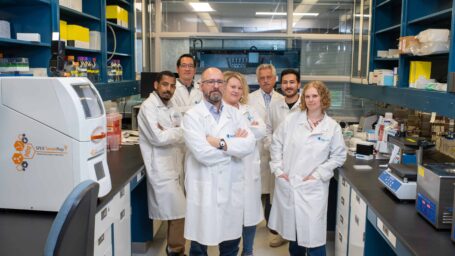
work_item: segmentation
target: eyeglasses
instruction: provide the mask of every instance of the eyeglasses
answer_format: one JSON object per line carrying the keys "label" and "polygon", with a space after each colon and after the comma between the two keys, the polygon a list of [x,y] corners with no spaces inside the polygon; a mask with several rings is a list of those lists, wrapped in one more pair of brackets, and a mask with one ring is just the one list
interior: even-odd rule
{"label": "eyeglasses", "polygon": [[219,85],[224,85],[225,81],[223,80],[218,80],[210,79],[212,80],[207,80],[201,81],[201,84],[205,84],[204,83],[209,85],[210,86],[216,85],[215,84],[215,83]]}
{"label": "eyeglasses", "polygon": [[192,64],[180,64],[180,67],[183,68],[193,69],[194,67],[194,65]]}

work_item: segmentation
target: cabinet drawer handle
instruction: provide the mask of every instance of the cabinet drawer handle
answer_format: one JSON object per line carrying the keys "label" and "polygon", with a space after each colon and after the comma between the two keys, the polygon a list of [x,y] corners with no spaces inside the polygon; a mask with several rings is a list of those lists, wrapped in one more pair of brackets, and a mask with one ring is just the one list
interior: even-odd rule
{"label": "cabinet drawer handle", "polygon": [[98,245],[100,245],[104,240],[104,234],[102,234],[98,239]]}
{"label": "cabinet drawer handle", "polygon": [[120,198],[122,198],[125,194],[125,188],[122,188],[120,191]]}
{"label": "cabinet drawer handle", "polygon": [[340,221],[343,225],[344,222],[344,219],[342,215],[340,213]]}
{"label": "cabinet drawer handle", "polygon": [[341,204],[344,205],[345,205],[345,201],[343,196],[341,196]]}
{"label": "cabinet drawer handle", "polygon": [[358,226],[359,224],[359,219],[357,215],[355,215],[355,221]]}
{"label": "cabinet drawer handle", "polygon": [[360,205],[360,199],[358,195],[356,195],[356,200]]}
{"label": "cabinet drawer handle", "polygon": [[120,219],[122,220],[125,216],[125,209],[123,209],[120,214]]}
{"label": "cabinet drawer handle", "polygon": [[346,183],[344,178],[342,178],[342,185],[345,186],[346,186]]}
{"label": "cabinet drawer handle", "polygon": [[341,243],[343,239],[341,233],[338,233],[338,238]]}
{"label": "cabinet drawer handle", "polygon": [[107,216],[108,212],[108,208],[104,208],[101,213],[101,220],[105,220],[103,219]]}

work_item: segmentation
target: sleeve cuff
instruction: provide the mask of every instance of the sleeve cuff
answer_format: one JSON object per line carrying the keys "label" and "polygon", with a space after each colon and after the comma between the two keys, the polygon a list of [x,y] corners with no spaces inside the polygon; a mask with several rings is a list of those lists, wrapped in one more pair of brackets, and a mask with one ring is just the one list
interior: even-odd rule
{"label": "sleeve cuff", "polygon": [[273,172],[276,178],[277,177],[278,177],[284,173],[282,170],[278,169],[279,170],[276,170]]}
{"label": "sleeve cuff", "polygon": [[322,177],[318,171],[315,171],[310,175],[319,180],[322,180]]}

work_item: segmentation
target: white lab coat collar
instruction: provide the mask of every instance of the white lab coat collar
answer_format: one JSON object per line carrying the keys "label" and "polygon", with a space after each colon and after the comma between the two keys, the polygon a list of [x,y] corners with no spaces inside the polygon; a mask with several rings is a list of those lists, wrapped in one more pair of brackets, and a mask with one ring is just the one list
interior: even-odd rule
{"label": "white lab coat collar", "polygon": [[328,117],[326,113],[325,112],[323,118],[321,121],[312,131],[309,123],[308,122],[307,111],[302,111],[302,113],[303,114],[299,115],[299,119],[297,120],[297,124],[302,125],[310,132],[311,130],[311,134],[321,134],[328,131]]}
{"label": "white lab coat collar", "polygon": [[152,91],[154,92],[150,93],[150,97],[153,97],[154,101],[157,103],[157,107],[161,107],[168,108],[174,107],[173,106],[172,100],[169,100],[167,105],[165,105],[161,99],[156,91]]}

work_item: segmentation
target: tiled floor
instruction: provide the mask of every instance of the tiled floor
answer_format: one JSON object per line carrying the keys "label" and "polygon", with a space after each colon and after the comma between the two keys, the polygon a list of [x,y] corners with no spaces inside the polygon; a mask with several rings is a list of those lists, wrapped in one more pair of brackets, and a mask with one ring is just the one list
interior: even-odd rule
{"label": "tiled floor", "polygon": [[[268,242],[268,231],[265,225],[265,221],[258,226],[255,240],[254,249],[254,254],[257,256],[282,256],[289,255],[288,250],[288,246],[287,244],[277,248],[273,248],[269,247]],[[166,256],[165,249],[166,243],[165,239],[166,235],[167,224],[163,224],[157,234],[146,254],[133,254],[133,256]],[[334,241],[327,241],[327,255],[329,256],[334,255]],[[218,247],[209,247],[209,255],[218,255]],[[188,254],[189,246],[189,242],[187,242],[186,251],[187,256]]]}

